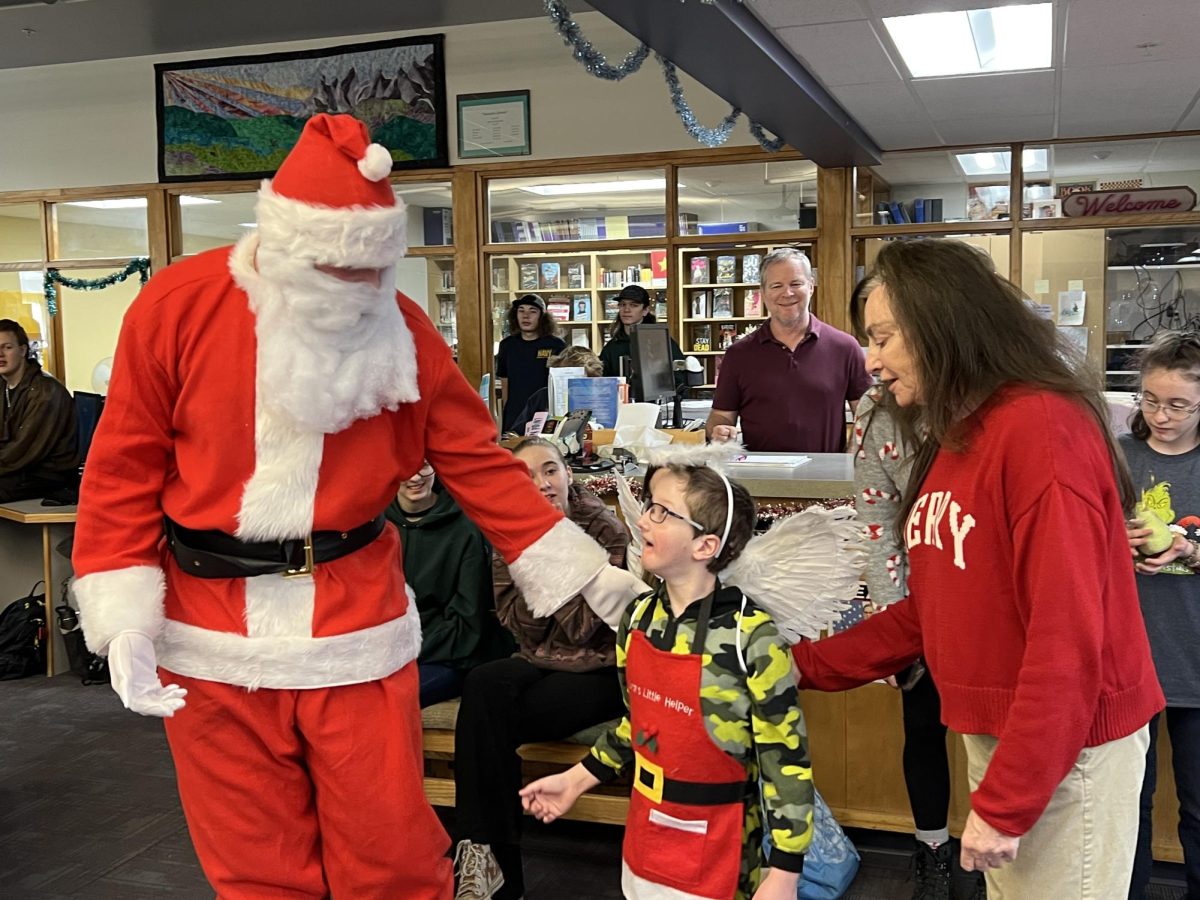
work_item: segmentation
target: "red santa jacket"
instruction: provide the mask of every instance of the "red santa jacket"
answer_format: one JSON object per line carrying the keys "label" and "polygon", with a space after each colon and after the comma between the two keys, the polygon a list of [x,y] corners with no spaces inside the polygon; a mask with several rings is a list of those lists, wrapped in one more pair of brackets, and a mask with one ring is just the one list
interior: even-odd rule
{"label": "red santa jacket", "polygon": [[122,630],[142,631],[155,639],[161,665],[174,673],[250,687],[307,688],[362,682],[385,677],[416,658],[420,645],[419,621],[405,588],[394,529],[355,553],[318,566],[312,578],[198,579],[183,573],[163,543],[163,515],[190,529],[218,529],[250,539],[300,537],[312,530],[347,531],[379,514],[395,495],[399,484],[428,458],[451,493],[513,568],[531,602],[552,603],[572,596],[608,562],[603,550],[540,498],[522,465],[494,443],[495,426],[479,397],[460,374],[442,337],[413,302],[399,294],[398,373],[407,402],[360,419],[334,434],[292,430],[267,411],[257,394],[271,389],[255,376],[265,366],[255,307],[239,283],[253,266],[253,244],[247,241],[175,264],[154,277],[129,309],[122,326],[104,418],[95,435],[81,491],[74,555],[75,589],[89,646],[100,651]]}

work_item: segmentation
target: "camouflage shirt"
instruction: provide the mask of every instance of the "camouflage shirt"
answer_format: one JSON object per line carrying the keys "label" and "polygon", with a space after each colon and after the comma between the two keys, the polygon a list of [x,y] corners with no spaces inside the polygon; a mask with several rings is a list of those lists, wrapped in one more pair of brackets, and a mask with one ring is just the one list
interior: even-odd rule
{"label": "camouflage shirt", "polygon": [[[744,818],[742,868],[736,900],[751,898],[761,879],[763,806],[774,846],[768,865],[799,873],[812,834],[813,794],[806,730],[790,655],[769,615],[748,601],[742,611],[743,596],[737,588],[717,586],[704,654],[699,706],[709,736],[717,746],[744,766],[748,783],[758,783],[761,773],[761,791],[750,790]],[[635,600],[624,614],[617,633],[617,668],[628,711],[625,665],[633,621],[644,621],[648,603],[653,605],[645,635],[656,649],[689,655],[696,630],[700,599],[689,606],[677,619],[672,613],[664,584],[660,583],[656,591]],[[629,713],[598,740],[583,763],[600,781],[609,781],[633,761]],[[740,644],[744,668],[735,648]]]}

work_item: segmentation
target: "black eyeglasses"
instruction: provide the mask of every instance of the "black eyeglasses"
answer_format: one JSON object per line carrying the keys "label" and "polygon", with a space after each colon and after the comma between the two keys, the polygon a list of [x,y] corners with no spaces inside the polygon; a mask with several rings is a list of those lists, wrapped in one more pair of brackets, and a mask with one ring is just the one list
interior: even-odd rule
{"label": "black eyeglasses", "polygon": [[654,524],[663,524],[668,516],[682,521],[691,526],[701,534],[706,533],[706,529],[696,521],[671,510],[659,503],[647,500],[643,507],[643,511]]}
{"label": "black eyeglasses", "polygon": [[405,481],[415,481],[413,480],[428,478],[434,474],[434,470],[431,464],[426,461],[420,469]]}

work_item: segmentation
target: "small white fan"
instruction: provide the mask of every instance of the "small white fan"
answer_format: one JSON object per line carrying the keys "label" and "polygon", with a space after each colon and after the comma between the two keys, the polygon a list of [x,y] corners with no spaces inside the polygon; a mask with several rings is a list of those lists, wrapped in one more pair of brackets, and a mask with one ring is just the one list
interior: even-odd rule
{"label": "small white fan", "polygon": [[113,361],[113,357],[106,357],[98,362],[93,369],[91,377],[91,384],[94,392],[103,395],[107,395],[109,384],[111,377]]}

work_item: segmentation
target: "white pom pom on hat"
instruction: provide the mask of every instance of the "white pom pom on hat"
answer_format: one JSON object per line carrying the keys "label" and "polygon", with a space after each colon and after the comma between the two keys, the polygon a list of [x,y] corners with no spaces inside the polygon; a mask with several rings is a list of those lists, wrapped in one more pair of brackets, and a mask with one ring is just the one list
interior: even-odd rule
{"label": "white pom pom on hat", "polygon": [[372,143],[367,146],[365,155],[357,163],[357,168],[362,175],[370,181],[377,182],[387,178],[392,169],[393,161],[390,153],[383,145]]}

